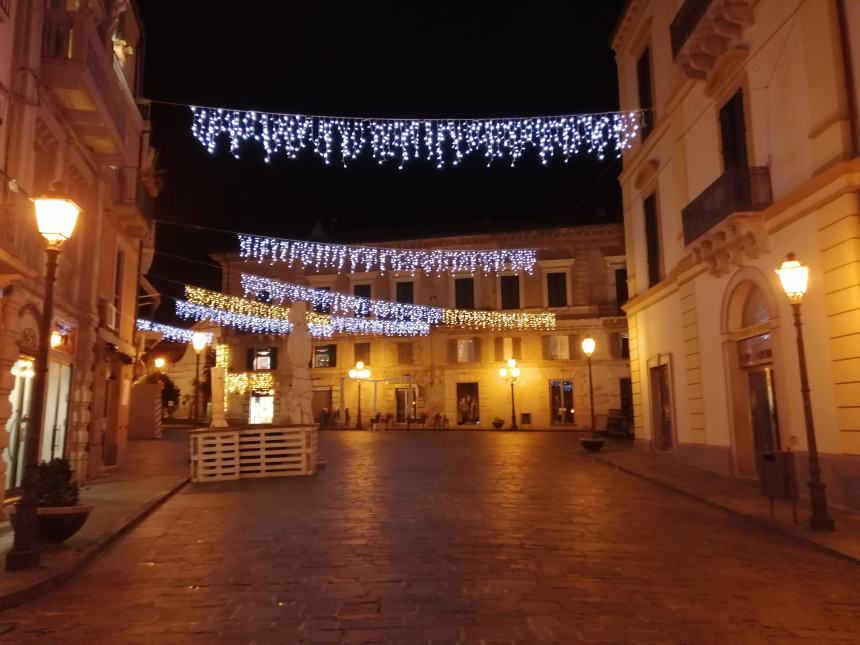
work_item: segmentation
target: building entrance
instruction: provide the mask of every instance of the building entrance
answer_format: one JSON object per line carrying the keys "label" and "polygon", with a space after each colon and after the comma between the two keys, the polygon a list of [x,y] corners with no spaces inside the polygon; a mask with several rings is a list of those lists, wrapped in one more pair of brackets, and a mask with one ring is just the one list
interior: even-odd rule
{"label": "building entrance", "polygon": [[549,384],[550,404],[550,416],[552,425],[569,424],[575,423],[575,415],[573,399],[574,388],[572,381],[562,380],[551,380]]}
{"label": "building entrance", "polygon": [[251,395],[249,410],[249,424],[269,424],[273,422],[274,408],[274,396],[268,391],[261,391],[263,392],[254,391]]}
{"label": "building entrance", "polygon": [[456,387],[457,405],[457,419],[458,425],[471,424],[480,424],[479,397],[479,392],[478,383],[457,383]]}

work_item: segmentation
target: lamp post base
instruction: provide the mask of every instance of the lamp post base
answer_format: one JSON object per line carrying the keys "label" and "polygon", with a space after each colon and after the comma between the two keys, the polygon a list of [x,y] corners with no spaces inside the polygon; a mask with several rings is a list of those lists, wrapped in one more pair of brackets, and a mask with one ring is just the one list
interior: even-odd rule
{"label": "lamp post base", "polygon": [[834,521],[830,518],[819,518],[812,516],[814,517],[810,517],[809,524],[811,530],[822,532],[835,532],[835,526]]}

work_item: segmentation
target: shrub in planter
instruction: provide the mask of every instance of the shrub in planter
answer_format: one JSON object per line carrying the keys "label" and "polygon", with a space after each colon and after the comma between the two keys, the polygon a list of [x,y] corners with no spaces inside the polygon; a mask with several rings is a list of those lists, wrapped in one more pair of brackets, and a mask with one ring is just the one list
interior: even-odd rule
{"label": "shrub in planter", "polygon": [[496,417],[492,422],[493,427],[498,430],[502,428],[504,424],[504,420],[498,417]]}
{"label": "shrub in planter", "polygon": [[[39,464],[35,478],[35,489],[38,507],[37,512],[37,538],[40,542],[61,543],[73,535],[82,527],[93,507],[79,504],[79,485],[72,480],[73,472],[67,460],[58,458]],[[15,524],[14,505],[11,509],[11,522]]]}

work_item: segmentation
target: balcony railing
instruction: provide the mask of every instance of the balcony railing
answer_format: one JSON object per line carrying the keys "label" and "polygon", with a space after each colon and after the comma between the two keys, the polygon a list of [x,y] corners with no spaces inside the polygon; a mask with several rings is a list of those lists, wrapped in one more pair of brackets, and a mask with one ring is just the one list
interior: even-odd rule
{"label": "balcony railing", "polygon": [[673,57],[676,57],[706,12],[713,0],[686,0],[683,4],[670,25],[670,35]]}
{"label": "balcony railing", "polygon": [[682,210],[683,229],[685,245],[689,245],[733,213],[762,211],[773,203],[769,169],[766,167],[729,169]]}

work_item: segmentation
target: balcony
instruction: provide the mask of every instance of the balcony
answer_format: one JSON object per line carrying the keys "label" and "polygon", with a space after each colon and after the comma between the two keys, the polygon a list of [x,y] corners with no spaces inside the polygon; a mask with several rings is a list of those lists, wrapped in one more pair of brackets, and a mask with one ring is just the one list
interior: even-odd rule
{"label": "balcony", "polygon": [[131,236],[138,239],[146,238],[151,226],[153,214],[153,200],[142,183],[139,169],[132,167],[119,167],[115,169],[113,200],[105,207],[117,219],[117,223]]}
{"label": "balcony", "polygon": [[729,169],[682,210],[684,242],[696,261],[708,264],[711,272],[717,275],[727,272],[732,264],[740,265],[744,257],[756,257],[767,248],[767,237],[761,212],[773,203],[769,170],[765,167]]}
{"label": "balcony", "polygon": [[76,133],[84,143],[105,164],[120,164],[127,143],[129,111],[127,105],[132,98],[123,96],[124,89],[114,69],[112,49],[107,48],[97,29],[93,16],[89,12],[48,9],[45,13],[45,21],[42,46],[42,78],[63,107]]}
{"label": "balcony", "polygon": [[676,62],[688,78],[706,80],[716,65],[717,60],[724,54],[739,44],[744,28],[754,22],[751,6],[754,0],[685,0],[670,26],[670,36],[673,54]]}

